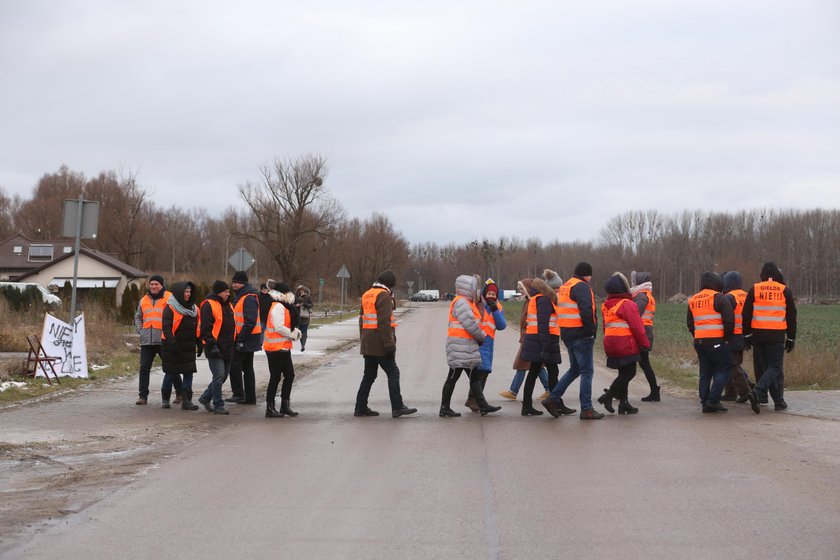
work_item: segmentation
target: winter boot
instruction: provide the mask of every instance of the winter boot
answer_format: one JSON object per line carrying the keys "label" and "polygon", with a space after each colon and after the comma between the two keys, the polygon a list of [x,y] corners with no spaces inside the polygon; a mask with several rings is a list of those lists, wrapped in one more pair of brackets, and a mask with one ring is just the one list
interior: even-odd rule
{"label": "winter boot", "polygon": [[618,414],[634,414],[638,413],[639,409],[630,405],[627,397],[623,397],[619,402],[618,409]]}
{"label": "winter boot", "polygon": [[607,411],[611,413],[615,413],[615,410],[612,404],[613,396],[609,389],[604,389],[604,394],[600,396],[597,400],[600,404],[602,404]]}
{"label": "winter boot", "polygon": [[162,405],[162,408],[168,409],[171,408],[170,402],[171,392],[171,388],[169,391],[161,390]]}
{"label": "winter boot", "polygon": [[468,408],[473,412],[479,412],[480,408],[471,390],[467,399],[463,405]]}
{"label": "winter boot", "polygon": [[531,406],[527,406],[523,404],[521,411],[521,416],[536,416],[543,415],[543,412],[534,408]]}
{"label": "winter boot", "polygon": [[275,402],[266,401],[266,407],[265,418],[280,418],[284,417],[283,411],[277,411],[275,407]]}
{"label": "winter boot", "polygon": [[173,404],[177,405],[182,403],[182,392],[180,391],[176,391],[175,394],[175,398],[172,403]]}
{"label": "winter boot", "polygon": [[192,400],[193,392],[189,390],[183,390],[181,397],[182,398],[181,407],[182,410],[189,410],[191,411],[198,410],[198,405],[193,404]]}
{"label": "winter boot", "polygon": [[500,411],[502,407],[489,405],[483,395],[482,386],[482,380],[486,377],[487,373],[473,371],[470,383],[471,390],[475,401],[478,405],[480,414],[484,416],[488,414]]}
{"label": "winter boot", "polygon": [[646,402],[660,402],[660,386],[656,386],[653,388],[651,388],[649,395],[641,398],[641,401]]}
{"label": "winter boot", "polygon": [[[447,418],[448,417],[459,417],[462,415],[456,412],[451,409],[451,398],[454,391],[455,385],[448,380],[443,384],[441,404],[439,413],[439,417]],[[471,401],[468,399],[467,404]]]}
{"label": "winter boot", "polygon": [[280,413],[290,417],[295,417],[300,414],[294,411],[290,407],[290,399],[286,399],[281,399],[281,406]]}

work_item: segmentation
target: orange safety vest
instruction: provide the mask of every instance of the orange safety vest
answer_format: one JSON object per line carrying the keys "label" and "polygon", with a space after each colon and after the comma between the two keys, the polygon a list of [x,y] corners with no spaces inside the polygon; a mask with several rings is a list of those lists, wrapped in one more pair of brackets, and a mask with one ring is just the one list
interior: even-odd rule
{"label": "orange safety vest", "polygon": [[154,300],[147,294],[143,296],[140,301],[140,305],[143,318],[143,328],[152,328],[162,330],[162,313],[171,295],[170,291],[164,291],[162,297]]}
{"label": "orange safety vest", "polygon": [[[389,291],[384,288],[374,287],[364,293],[362,297],[362,328],[374,330],[378,328],[378,317],[375,304],[379,293]],[[390,320],[390,326],[395,329],[397,324],[394,318],[393,309],[392,310]]]}
{"label": "orange safety vest", "polygon": [[751,323],[752,329],[787,330],[786,315],[786,300],[784,294],[785,285],[771,280],[770,281],[760,282],[754,285],[754,309]]}
{"label": "orange safety vest", "polygon": [[454,308],[455,304],[459,299],[463,299],[468,302],[478,325],[483,329],[482,316],[474,303],[467,300],[462,296],[456,296],[450,305],[449,314],[448,337],[461,338],[473,338],[464,328],[454,315]]}
{"label": "orange safety vest", "polygon": [[[178,329],[183,318],[183,315],[170,305],[171,310],[172,308],[173,316],[172,332],[174,336]],[[196,314],[196,338],[200,338],[200,314]],[[165,334],[162,330],[161,334],[161,338],[165,341]]]}
{"label": "orange safety vest", "polygon": [[[526,334],[538,334],[537,299],[540,297],[546,297],[542,294],[537,294],[529,300],[528,307],[526,329]],[[558,306],[552,303],[553,308],[552,313],[549,319],[549,334],[560,336],[560,327],[558,323],[558,319],[560,312]]]}
{"label": "orange safety vest", "polygon": [[[563,328],[578,328],[583,326],[580,310],[578,303],[570,298],[570,293],[574,286],[584,281],[578,278],[572,277],[558,289],[558,302],[556,307],[559,309],[558,316],[558,325]],[[594,293],[588,284],[592,298],[592,308],[593,318],[595,315],[595,308]]]}
{"label": "orange safety vest", "polygon": [[[214,320],[211,332],[214,339],[217,339],[221,329],[223,321],[222,304],[215,300],[208,299],[201,304],[207,303],[210,305]],[[227,305],[230,306],[229,302]]]}
{"label": "orange safety vest", "polygon": [[633,334],[628,323],[618,316],[618,311],[623,304],[628,301],[633,302],[629,300],[620,300],[617,304],[610,308],[607,307],[606,304],[602,304],[601,311],[603,318],[604,336],[619,336],[632,337]]}
{"label": "orange safety vest", "polygon": [[643,290],[638,293],[645,293],[648,299],[648,303],[641,316],[644,326],[653,327],[654,319],[656,308],[656,303],[651,291],[649,290]]}
{"label": "orange safety vest", "polygon": [[[235,333],[238,337],[238,335],[244,326],[245,321],[244,312],[244,303],[247,297],[254,297],[257,302],[258,307],[259,305],[259,301],[257,295],[253,293],[249,293],[239,298],[234,307]],[[257,317],[251,334],[259,334],[263,331],[259,320],[259,306],[258,308]]]}
{"label": "orange safety vest", "polygon": [[734,311],[735,320],[734,335],[743,334],[743,308],[748,293],[741,289],[736,289],[729,292],[728,293],[734,297],[736,301],[736,305]]}
{"label": "orange safety vest", "polygon": [[721,314],[714,309],[714,296],[720,292],[707,288],[690,297],[688,303],[693,316],[694,324],[694,339],[724,338],[724,327]]}
{"label": "orange safety vest", "polygon": [[[486,335],[493,339],[495,338],[496,326],[494,318],[492,313],[489,313],[485,306],[483,316],[483,320],[481,326]],[[501,302],[497,302],[498,310],[503,312],[503,308]]]}
{"label": "orange safety vest", "polygon": [[267,352],[286,350],[291,350],[293,345],[292,339],[281,334],[276,330],[273,317],[273,310],[277,304],[283,307],[284,315],[283,324],[287,329],[291,329],[291,316],[288,309],[279,302],[274,301],[271,305],[269,312],[266,328],[263,349]]}

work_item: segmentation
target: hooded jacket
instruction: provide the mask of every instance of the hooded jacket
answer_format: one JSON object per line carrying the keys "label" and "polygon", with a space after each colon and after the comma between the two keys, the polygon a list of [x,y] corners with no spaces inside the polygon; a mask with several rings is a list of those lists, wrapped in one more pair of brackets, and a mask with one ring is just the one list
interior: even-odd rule
{"label": "hooded jacket", "polygon": [[[294,305],[295,299],[294,293],[290,292],[285,293],[274,290],[270,290],[267,294],[271,300],[272,304],[269,308],[268,315],[266,322],[268,325],[268,317],[270,317],[275,330],[280,335],[292,341],[300,340],[301,333],[298,329],[299,319]],[[285,310],[288,310],[290,317],[290,327],[285,326]],[[274,302],[279,302],[280,305],[273,305]],[[278,350],[287,352],[290,350]]]}
{"label": "hooded jacket", "polygon": [[[786,339],[795,340],[797,332],[797,309],[791,289],[785,285],[783,293],[785,300],[786,311],[785,318],[787,326],[787,330],[753,329],[751,324],[754,311],[754,286],[748,290],[743,312],[743,332],[745,339],[749,337],[753,342],[784,343]],[[786,284],[781,272],[773,262],[764,263],[760,276],[761,281],[773,280],[782,284]]]}
{"label": "hooded jacket", "polygon": [[[174,311],[171,302],[164,307],[162,315],[163,338],[161,348],[162,369],[165,373],[176,374],[186,374],[196,372],[196,352],[199,341],[196,334],[198,322],[198,314],[194,317],[183,315],[177,330],[173,332]],[[170,302],[174,299],[183,309],[195,309],[196,291],[193,282],[177,282],[171,286]],[[192,290],[189,299],[184,299],[184,292],[188,286]]]}
{"label": "hooded jacket", "polygon": [[360,335],[360,353],[365,356],[383,357],[396,352],[396,339],[395,330],[391,325],[391,317],[395,307],[391,289],[384,284],[376,282],[370,287],[384,289],[376,296],[375,307],[377,315],[377,329],[362,329],[364,310],[360,305],[359,325]]}
{"label": "hooded jacket", "polygon": [[523,303],[519,320],[519,348],[512,366],[513,370],[528,370],[530,367],[530,362],[523,360],[521,357],[527,325],[527,318],[528,302],[530,298],[530,291],[532,287],[533,279],[529,278],[525,278],[517,282],[517,291],[522,295]]}
{"label": "hooded jacket", "polygon": [[255,334],[251,331],[259,324],[260,313],[259,298],[260,292],[250,284],[245,284],[239,290],[235,292],[232,303],[235,309],[237,301],[249,294],[253,294],[257,297],[246,297],[243,307],[244,324],[235,341],[237,345],[241,343],[242,347],[238,349],[243,352],[256,352],[262,349],[262,337],[260,333]]}
{"label": "hooded jacket", "polygon": [[[480,346],[481,364],[481,369],[487,372],[491,372],[492,368],[495,342],[495,338],[486,335],[484,343]],[[494,312],[482,297],[480,304],[480,311],[483,311],[495,325],[496,333],[505,330],[507,325],[502,309],[497,305],[496,309]]]}
{"label": "hooded jacket", "polygon": [[[712,338],[694,339],[695,345],[713,345],[731,341],[734,333],[734,311],[731,298],[722,293],[723,287],[723,282],[718,274],[711,272],[704,272],[701,276],[700,286],[701,290],[710,289],[719,292],[714,295],[713,307],[715,311],[721,314],[721,319],[723,323],[724,334],[723,338]],[[687,309],[687,316],[686,320],[689,332],[694,336],[694,318],[690,306]]]}
{"label": "hooded jacket", "polygon": [[[640,316],[644,314],[649,302],[649,298],[645,291],[653,291],[652,278],[650,272],[635,272],[631,277],[635,283],[631,288],[632,297],[638,308]],[[645,325],[645,333],[652,346],[654,339],[654,327]]]}
{"label": "hooded jacket", "polygon": [[479,348],[487,338],[481,326],[480,320],[477,321],[472,309],[477,308],[480,318],[482,314],[480,299],[480,280],[477,276],[461,275],[456,278],[455,287],[456,296],[461,296],[461,298],[454,300],[452,306],[452,314],[457,320],[470,337],[468,338],[448,336],[445,344],[447,364],[450,368],[462,368],[471,369],[481,365],[482,359]]}
{"label": "hooded jacket", "polygon": [[[549,334],[549,321],[557,301],[557,293],[547,285],[545,281],[539,278],[534,278],[531,288],[531,298],[536,297],[538,294],[545,297],[538,297],[536,304],[538,332],[534,334],[525,334],[524,342],[520,354],[520,358],[528,362],[537,362],[559,364],[563,362],[560,351],[560,336]],[[550,356],[544,361],[538,356],[544,351]]]}
{"label": "hooded jacket", "polygon": [[[734,296],[730,292],[743,289],[743,281],[741,273],[737,271],[730,271],[723,274],[722,278],[723,282],[723,291],[729,299],[734,313],[737,308],[737,301]],[[738,352],[744,350],[743,339],[743,334],[733,334],[732,338],[729,342],[729,347],[732,352]]]}
{"label": "hooded jacket", "polygon": [[[610,309],[626,299],[615,314],[626,323],[631,331],[631,336],[604,336],[604,349],[608,359],[607,366],[616,369],[622,366],[640,360],[640,349],[649,349],[650,345],[637,306],[633,301],[629,289],[629,284],[623,275],[613,275],[605,285],[608,296],[603,306]],[[606,321],[602,318],[602,329],[606,331]]]}

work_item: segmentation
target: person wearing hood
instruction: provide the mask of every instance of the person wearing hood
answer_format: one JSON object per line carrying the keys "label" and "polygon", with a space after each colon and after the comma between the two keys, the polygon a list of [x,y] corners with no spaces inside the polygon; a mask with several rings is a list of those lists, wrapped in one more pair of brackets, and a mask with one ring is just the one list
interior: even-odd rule
{"label": "person wearing hood", "polygon": [[743,312],[743,328],[745,349],[752,349],[756,386],[752,392],[752,399],[766,404],[768,391],[774,402],[774,409],[778,411],[787,409],[787,404],[784,399],[784,353],[793,352],[797,331],[797,310],[792,291],[786,284],[780,268],[774,262],[768,262],[763,265],[760,275],[760,281],[748,290]]}
{"label": "person wearing hood", "polygon": [[722,274],[723,291],[729,298],[733,308],[735,324],[732,338],[728,345],[733,357],[732,369],[722,397],[723,401],[732,400],[742,403],[751,399],[751,387],[749,383],[749,377],[742,367],[744,346],[743,339],[743,307],[748,293],[742,289],[743,282],[741,273],[737,271],[730,271]]}
{"label": "person wearing hood", "polygon": [[560,329],[558,322],[557,292],[541,278],[535,278],[532,283],[530,297],[527,306],[527,321],[524,341],[520,357],[531,364],[525,381],[521,415],[526,416],[536,416],[544,414],[532,406],[534,384],[543,366],[548,372],[549,386],[552,390],[557,383],[559,371],[558,365],[562,362],[560,347]]}
{"label": "person wearing hood", "polygon": [[[521,296],[524,302],[521,309],[519,324],[519,348],[513,363],[512,367],[515,371],[509,390],[504,390],[499,393],[502,397],[512,400],[517,400],[518,394],[527,372],[530,367],[530,362],[522,360],[521,355],[527,323],[528,303],[530,296],[530,290],[533,280],[532,278],[525,278],[517,281],[517,291]],[[539,374],[540,381],[544,389],[544,393],[540,396],[540,400],[547,398],[549,394],[548,379],[548,374],[546,368],[541,368]]]}
{"label": "person wearing hood", "polygon": [[481,282],[479,276],[461,275],[456,278],[455,287],[456,296],[452,301],[449,308],[447,340],[445,350],[449,370],[442,389],[442,396],[439,416],[445,418],[462,416],[451,409],[451,398],[458,380],[465,371],[470,379],[470,395],[475,402],[482,416],[501,410],[501,407],[489,405],[483,395],[483,382],[489,372],[481,371],[482,359],[480,347],[489,337],[482,328],[483,314],[476,304],[481,298],[480,286]]}
{"label": "person wearing hood", "polygon": [[618,370],[618,375],[611,385],[598,399],[608,412],[615,413],[611,400],[618,399],[618,414],[635,414],[639,411],[629,403],[628,387],[636,372],[636,364],[640,358],[641,351],[650,347],[650,342],[646,336],[644,326],[637,306],[633,301],[628,280],[622,273],[616,272],[606,281],[605,290],[608,295],[601,308],[604,338],[603,343],[607,359],[607,367]]}
{"label": "person wearing hood", "polygon": [[[161,356],[162,312],[171,293],[165,289],[164,277],[157,275],[152,275],[149,280],[148,292],[140,300],[135,314],[134,321],[137,332],[140,336],[139,385],[139,397],[135,405],[147,405],[148,399],[151,367],[156,355]],[[165,376],[162,391],[167,388],[167,380]],[[170,379],[168,391],[172,388]]]}
{"label": "person wearing hood", "polygon": [[[196,297],[194,284],[189,281],[175,283],[172,287],[171,294],[162,314],[162,345],[161,349],[162,367],[164,374],[182,395],[181,410],[197,410],[198,406],[192,403],[192,387],[193,375],[196,371],[196,357],[201,355],[203,348],[199,336],[198,324],[199,326],[198,311],[195,304]],[[170,391],[162,390],[163,408],[169,408]]]}
{"label": "person wearing hood", "polygon": [[[641,315],[646,335],[652,346],[654,339],[654,320],[656,308],[656,302],[652,292],[652,276],[650,272],[641,272],[631,271],[631,293]],[[655,373],[650,362],[650,348],[646,350],[641,350],[639,363],[648,383],[650,392],[647,396],[640,398],[644,402],[660,402],[660,390]]]}
{"label": "person wearing hood", "polygon": [[199,309],[200,325],[200,337],[212,376],[212,380],[198,400],[208,412],[218,414],[229,414],[222,396],[222,387],[229,373],[234,349],[235,325],[234,311],[230,301],[230,289],[227,283],[221,280],[216,280],[212,287],[212,292],[201,304]]}
{"label": "person wearing hood", "polygon": [[393,418],[414,414],[418,409],[407,407],[404,403],[400,389],[400,372],[395,360],[396,343],[394,311],[395,305],[392,289],[396,286],[396,277],[393,271],[387,270],[381,273],[371,287],[362,296],[359,320],[360,336],[360,351],[364,359],[364,373],[357,393],[354,413],[355,417],[368,417],[379,416],[378,412],[369,408],[368,403],[369,394],[373,384],[377,377],[378,368],[382,368],[388,379],[389,395]]}
{"label": "person wearing hood", "polygon": [[262,328],[260,322],[260,315],[259,292],[249,283],[247,274],[243,271],[238,271],[233,274],[231,285],[233,292],[233,301],[235,324],[235,333],[234,354],[230,369],[230,384],[232,396],[224,400],[231,403],[256,405],[256,396],[255,373],[253,364],[254,353],[262,349]]}
{"label": "person wearing hood", "polygon": [[593,272],[591,265],[587,262],[578,262],[575,268],[573,277],[558,288],[558,307],[560,311],[558,323],[561,329],[561,337],[567,349],[570,365],[568,370],[553,388],[549,396],[541,402],[552,417],[557,418],[561,415],[573,414],[576,410],[565,405],[561,397],[574,380],[580,378],[579,391],[579,398],[581,406],[580,420],[603,419],[603,414],[594,410],[591,398],[591,389],[594,372],[594,342],[597,329],[597,319],[594,293],[589,283]]}
{"label": "person wearing hood", "polygon": [[298,327],[301,333],[300,342],[300,348],[301,352],[305,352],[305,347],[308,335],[308,328],[310,323],[313,305],[310,289],[304,285],[299,285],[295,290],[295,307],[297,311],[299,319]]}
{"label": "person wearing hood", "polygon": [[[301,338],[301,331],[297,328],[298,320],[295,304],[295,296],[284,282],[277,282],[274,289],[268,292],[272,300],[269,310],[264,335],[264,349],[266,353],[270,374],[270,378],[266,392],[266,418],[294,417],[299,414],[290,408],[290,395],[295,375],[291,354],[293,343]],[[281,391],[281,409],[277,411],[275,400],[281,377],[283,381]]]}
{"label": "person wearing hood", "polygon": [[734,312],[730,298],[722,293],[723,281],[717,273],[707,271],[702,274],[700,280],[701,291],[689,298],[686,320],[688,328],[694,339],[694,347],[698,356],[699,368],[699,395],[703,413],[727,412],[727,409],[720,403],[721,395],[732,370],[732,354],[727,343],[733,338],[735,319]]}
{"label": "person wearing hood", "polygon": [[[492,279],[488,279],[485,283],[481,293],[480,304],[482,315],[482,329],[486,335],[484,343],[480,345],[481,364],[479,368],[483,393],[488,375],[492,372],[495,338],[497,331],[505,330],[507,325],[504,316],[503,307],[498,298],[499,293],[497,284]],[[480,408],[471,389],[465,406],[474,412],[480,412]]]}

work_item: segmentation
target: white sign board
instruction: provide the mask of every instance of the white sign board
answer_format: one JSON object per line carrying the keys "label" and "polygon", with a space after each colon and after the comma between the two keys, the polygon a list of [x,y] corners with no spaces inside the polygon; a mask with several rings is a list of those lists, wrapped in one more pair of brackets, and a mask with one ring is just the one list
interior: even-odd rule
{"label": "white sign board", "polygon": [[[85,336],[84,313],[76,317],[72,326],[49,314],[46,314],[41,339],[42,346],[47,356],[60,358],[53,364],[58,376],[64,376],[88,378],[88,371]],[[38,367],[37,376],[46,376],[42,366]]]}

